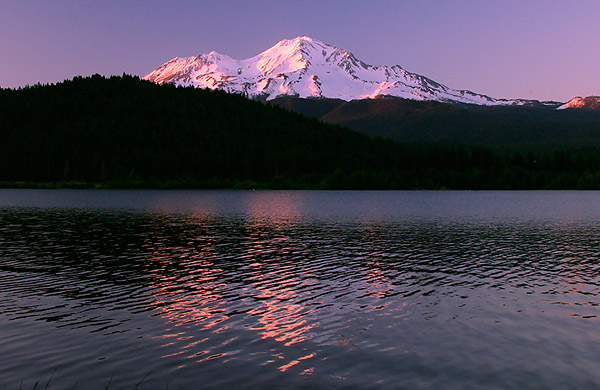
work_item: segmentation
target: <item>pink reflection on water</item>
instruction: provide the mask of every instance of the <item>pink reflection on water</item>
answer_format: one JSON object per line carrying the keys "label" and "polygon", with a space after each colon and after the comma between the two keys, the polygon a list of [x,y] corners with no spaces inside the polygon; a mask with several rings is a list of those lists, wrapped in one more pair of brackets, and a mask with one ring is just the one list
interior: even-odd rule
{"label": "pink reflection on water", "polygon": [[[226,303],[222,297],[228,286],[220,280],[218,274],[223,271],[211,260],[215,257],[213,241],[209,239],[196,241],[193,246],[173,247],[169,245],[168,237],[163,234],[161,227],[157,226],[153,242],[147,243],[153,254],[148,260],[153,265],[150,269],[152,273],[150,286],[154,298],[149,304],[157,315],[163,318],[170,327],[165,328],[166,333],[158,337],[165,340],[163,347],[175,346],[180,350],[174,352],[168,347],[169,352],[164,354],[163,358],[186,353],[188,358],[196,359],[200,356],[210,353],[210,350],[197,351],[200,345],[208,341],[209,337],[198,338],[196,332],[190,332],[189,325],[193,324],[204,330],[213,329],[215,333],[225,330],[226,326],[217,327],[228,318],[225,308]],[[182,262],[190,269],[189,275],[183,278],[174,276]],[[210,223],[210,217],[200,216],[190,221],[191,225]],[[161,222],[168,224],[169,220]],[[172,331],[174,326],[178,331]],[[179,256],[172,256],[175,252]]]}
{"label": "pink reflection on water", "polygon": [[[291,233],[300,223],[302,203],[300,197],[291,193],[277,194],[256,192],[243,206],[245,213],[241,223],[243,233],[236,244],[235,258],[219,239],[207,232],[206,228],[219,223],[213,217],[200,213],[189,218],[156,220],[167,226],[183,226],[185,231],[198,232],[199,236],[190,235],[189,242],[172,242],[168,235],[169,229],[158,225],[147,245],[151,250],[148,260],[151,264],[153,300],[151,304],[156,314],[165,320],[168,326],[163,336],[165,350],[164,357],[182,355],[195,364],[217,359],[224,361],[240,358],[241,344],[256,340],[279,343],[279,347],[256,352],[265,356],[264,365],[271,365],[281,372],[297,371],[300,375],[311,375],[315,370],[310,365],[319,353],[299,345],[309,340],[351,348],[356,346],[361,333],[352,331],[353,323],[335,324],[336,312],[347,310],[357,304],[344,289],[350,278],[363,286],[360,307],[350,309],[366,312],[384,309],[390,304],[389,297],[395,293],[381,248],[385,233],[379,221],[367,221],[360,231],[364,237],[360,241],[362,256],[356,260],[358,275],[351,275],[344,267],[336,271],[342,278],[330,280],[320,278],[315,274],[319,268],[314,264],[304,267],[303,261],[311,259],[311,250],[298,253],[299,244]],[[316,302],[314,285],[321,288],[325,285],[340,293]],[[336,328],[325,335],[316,333],[322,321],[326,329]],[[317,317],[315,310],[324,306],[332,307]],[[243,282],[233,276],[231,272],[243,274]],[[301,347],[300,357],[287,355],[297,353]],[[226,337],[239,334],[239,339]]]}
{"label": "pink reflection on water", "polygon": [[[316,355],[313,353],[307,355],[294,360],[278,368],[279,371],[283,372],[287,371],[290,367],[294,366],[301,362],[301,361],[313,358]],[[315,368],[309,368],[311,369],[304,370],[303,372],[310,370],[311,373],[313,369]]]}
{"label": "pink reflection on water", "polygon": [[[600,304],[599,302],[593,300],[600,292],[600,285],[597,279],[593,281],[586,281],[588,276],[583,265],[585,263],[582,258],[570,256],[561,265],[565,271],[564,281],[564,289],[556,292],[562,295],[562,299],[557,302],[560,305],[578,309],[578,313],[571,313],[569,317],[581,318],[586,319],[597,318],[596,309]],[[570,254],[570,249],[565,253]]]}
{"label": "pink reflection on water", "polygon": [[[367,294],[379,300],[384,300],[393,294],[395,289],[391,282],[391,278],[386,274],[385,265],[381,256],[382,251],[381,244],[382,239],[385,240],[385,231],[381,230],[379,221],[375,220],[364,223],[364,246],[362,249],[365,254],[363,264],[366,274],[362,279],[367,286]],[[390,302],[388,301],[372,307],[369,311],[384,309]]]}
{"label": "pink reflection on water", "polygon": [[[258,324],[250,329],[260,332],[262,339],[272,339],[282,343],[286,347],[305,341],[312,330],[319,322],[311,321],[308,315],[312,311],[304,305],[298,303],[303,293],[295,288],[305,281],[304,275],[297,275],[298,267],[281,265],[274,273],[272,267],[263,266],[261,259],[263,255],[276,250],[283,254],[291,249],[286,246],[287,234],[286,229],[295,224],[299,214],[300,202],[299,198],[288,192],[281,192],[274,198],[272,193],[259,193],[252,197],[252,201],[248,206],[249,217],[247,221],[247,226],[251,236],[258,237],[247,248],[247,258],[250,265],[251,285],[255,291],[254,297],[261,305],[254,308],[248,313],[258,319]],[[269,231],[269,237],[264,237],[265,231]],[[315,356],[311,353],[306,359]]]}
{"label": "pink reflection on water", "polygon": [[[247,206],[250,215],[245,222],[250,233],[245,256],[239,258],[239,266],[247,269],[243,289],[246,302],[230,301],[237,288],[226,281],[227,271],[219,267],[219,244],[209,236],[180,246],[169,245],[169,237],[158,234],[148,243],[152,256],[147,260],[153,264],[150,288],[153,292],[153,301],[149,303],[157,315],[164,319],[169,326],[159,338],[164,341],[163,347],[167,348],[163,358],[181,355],[198,363],[216,359],[226,359],[240,353],[234,337],[220,344],[215,344],[218,334],[234,334],[244,329],[257,332],[263,340],[276,340],[283,348],[306,341],[309,333],[319,323],[311,320],[305,315],[311,312],[305,305],[297,303],[303,293],[296,288],[306,282],[303,276],[295,274],[297,267],[283,266],[274,270],[272,264],[265,266],[263,256],[271,256],[273,251],[289,252],[291,248],[286,247],[287,230],[297,217],[297,206],[294,198],[284,194],[273,201],[272,196],[266,197],[258,193]],[[232,314],[231,303],[248,309],[243,318],[236,316],[236,322],[227,322]],[[280,371],[284,372],[289,368],[314,357],[314,351],[281,366]],[[199,215],[194,219],[182,223],[189,223],[193,231],[194,226],[212,223],[210,216]],[[215,336],[198,338],[200,331],[208,331]],[[305,375],[312,372],[310,367],[303,371]],[[281,361],[283,354],[270,362]],[[157,226],[157,232],[163,231]]]}
{"label": "pink reflection on water", "polygon": [[[306,340],[308,332],[316,326],[319,322],[310,322],[308,315],[311,311],[301,304],[297,303],[300,299],[302,292],[295,290],[294,286],[302,285],[303,276],[295,274],[297,267],[287,266],[278,267],[275,275],[273,270],[264,266],[261,262],[252,259],[259,259],[263,251],[270,250],[257,240],[248,250],[252,276],[250,280],[255,292],[254,298],[261,304],[248,313],[258,319],[258,325],[250,329],[260,332],[263,339],[274,339],[287,347]],[[260,232],[268,222],[261,219],[248,219],[248,227],[252,231]],[[269,228],[276,232],[281,226],[271,223]],[[286,250],[285,246],[282,250]]]}

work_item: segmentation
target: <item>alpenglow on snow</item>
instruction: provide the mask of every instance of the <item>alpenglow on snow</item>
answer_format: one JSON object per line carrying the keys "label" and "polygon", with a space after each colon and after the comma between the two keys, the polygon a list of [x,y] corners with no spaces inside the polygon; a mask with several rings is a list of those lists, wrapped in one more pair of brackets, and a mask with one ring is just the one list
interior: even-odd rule
{"label": "alpenglow on snow", "polygon": [[369,65],[359,60],[351,53],[308,37],[304,36],[288,40],[282,40],[270,48],[254,57],[243,60],[237,60],[214,51],[209,53],[187,58],[176,57],[165,63],[143,78],[159,84],[170,83],[180,86],[194,86],[202,88],[219,89],[232,93],[242,94],[252,99],[270,100],[280,96],[296,96],[302,98],[336,98],[348,101],[358,99],[374,98],[380,96],[391,96],[415,100],[429,100],[450,103],[463,103],[483,105],[516,105],[527,104],[527,100],[516,100],[496,99],[469,91],[453,89],[420,75],[406,71],[401,66]]}

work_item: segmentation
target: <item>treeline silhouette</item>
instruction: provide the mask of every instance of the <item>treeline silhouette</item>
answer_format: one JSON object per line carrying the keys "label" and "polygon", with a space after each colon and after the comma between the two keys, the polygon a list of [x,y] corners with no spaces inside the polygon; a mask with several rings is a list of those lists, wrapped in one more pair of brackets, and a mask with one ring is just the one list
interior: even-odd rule
{"label": "treeline silhouette", "polygon": [[326,124],[283,109],[222,92],[154,84],[126,74],[107,78],[97,75],[85,78],[79,77],[54,85],[37,85],[16,89],[0,89],[0,185],[28,187],[213,188],[394,189],[596,189],[600,187],[600,154],[595,150],[515,150],[445,144],[401,144],[390,140],[371,138],[340,126]]}

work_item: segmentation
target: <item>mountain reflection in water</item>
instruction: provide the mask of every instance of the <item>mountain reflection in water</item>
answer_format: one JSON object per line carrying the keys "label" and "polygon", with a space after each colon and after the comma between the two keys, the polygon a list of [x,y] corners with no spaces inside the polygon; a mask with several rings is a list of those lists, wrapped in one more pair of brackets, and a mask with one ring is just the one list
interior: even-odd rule
{"label": "mountain reflection in water", "polygon": [[[34,382],[52,376],[53,386],[71,388],[76,381],[86,388],[102,388],[112,376],[112,388],[131,388],[148,374],[147,388],[230,387],[353,387],[516,388],[529,386],[558,388],[591,387],[600,384],[600,372],[597,368],[600,216],[575,214],[487,215],[481,195],[474,194],[471,202],[450,201],[444,193],[422,195],[450,208],[446,214],[428,211],[430,207],[410,193],[331,193],[322,195],[338,207],[324,212],[312,193],[282,192],[172,193],[150,199],[143,208],[19,205],[10,204],[0,209],[0,383],[0,388],[32,387]],[[422,216],[396,210],[408,201]],[[509,207],[516,200],[501,194],[506,203],[496,207]],[[483,207],[476,212],[458,210],[466,205]],[[534,203],[557,201],[545,195]]]}

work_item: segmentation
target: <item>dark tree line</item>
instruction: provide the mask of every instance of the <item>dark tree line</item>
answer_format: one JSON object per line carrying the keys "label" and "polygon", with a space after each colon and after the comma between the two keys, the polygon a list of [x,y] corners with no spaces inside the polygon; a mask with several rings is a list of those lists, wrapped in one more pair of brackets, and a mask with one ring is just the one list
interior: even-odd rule
{"label": "dark tree line", "polygon": [[235,95],[220,92],[153,84],[131,76],[106,78],[97,75],[87,78],[80,77],[54,85],[37,85],[14,90],[0,89],[0,181],[5,186],[30,185],[34,183],[56,183],[70,186],[212,188],[257,188],[407,189],[416,188],[484,189],[600,188],[600,158],[596,149],[555,151],[505,150],[444,144],[400,144],[390,140],[373,139],[359,133]]}

